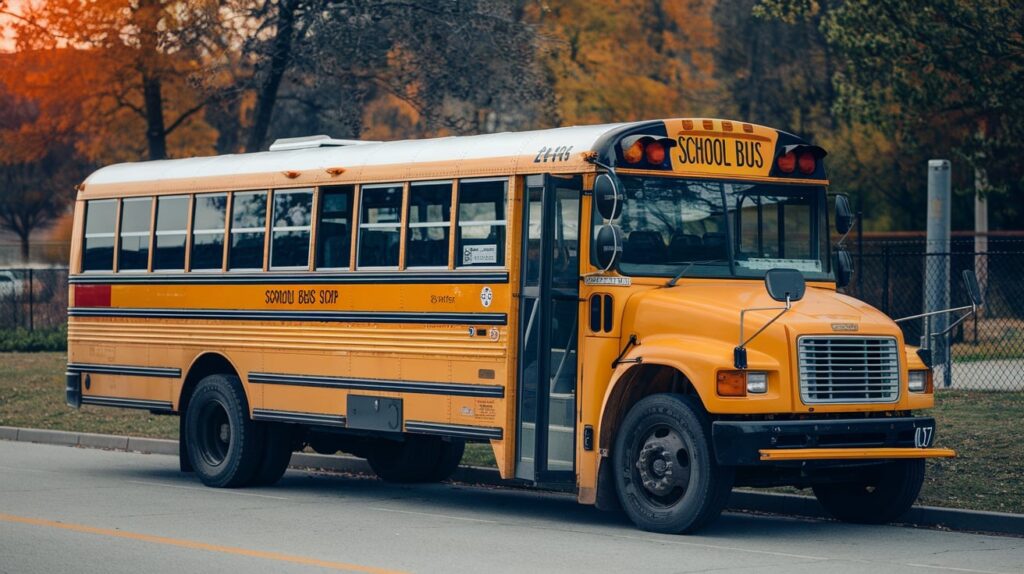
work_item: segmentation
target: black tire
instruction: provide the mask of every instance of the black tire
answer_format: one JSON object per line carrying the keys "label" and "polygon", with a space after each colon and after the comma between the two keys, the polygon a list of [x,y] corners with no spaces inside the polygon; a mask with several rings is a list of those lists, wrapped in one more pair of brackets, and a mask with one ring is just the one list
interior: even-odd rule
{"label": "black tire", "polygon": [[186,414],[186,436],[189,459],[196,474],[205,485],[213,487],[238,487],[249,483],[257,469],[262,455],[262,429],[249,418],[247,401],[240,381],[236,376],[220,375],[209,375],[199,382],[190,400]]}
{"label": "black tire", "polygon": [[622,508],[637,527],[647,531],[676,534],[693,532],[709,524],[718,517],[728,500],[734,477],[733,468],[718,465],[714,457],[709,439],[710,423],[700,404],[685,395],[657,394],[642,399],[630,409],[619,428],[612,453],[616,487]]}
{"label": "black tire", "polygon": [[412,435],[401,442],[383,441],[371,448],[367,455],[367,460],[374,472],[382,479],[389,482],[405,483],[436,482],[446,479],[455,471],[464,451],[464,441],[455,438],[449,442],[437,437],[425,437]]}
{"label": "black tire", "polygon": [[269,486],[277,483],[284,474],[290,461],[294,447],[294,438],[295,430],[293,425],[278,423],[256,423],[262,425],[263,444],[262,455],[258,466],[248,485],[255,486]]}
{"label": "black tire", "polygon": [[463,456],[465,448],[465,441],[462,439],[454,439],[440,441],[440,453],[436,464],[433,469],[426,478],[425,482],[441,482],[451,477],[457,469]]}
{"label": "black tire", "polygon": [[908,511],[917,499],[924,481],[925,469],[925,459],[910,459],[891,462],[872,469],[863,470],[857,480],[847,483],[834,483],[817,485],[813,487],[814,494],[823,507],[834,517],[845,522],[865,524],[880,524],[894,521]]}

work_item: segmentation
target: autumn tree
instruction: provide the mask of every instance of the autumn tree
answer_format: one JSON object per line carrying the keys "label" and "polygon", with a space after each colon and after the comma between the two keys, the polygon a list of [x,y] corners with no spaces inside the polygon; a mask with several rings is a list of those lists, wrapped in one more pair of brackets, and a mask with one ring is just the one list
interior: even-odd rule
{"label": "autumn tree", "polygon": [[23,3],[20,12],[8,11],[8,29],[13,33],[22,66],[6,67],[0,78],[11,89],[34,101],[39,109],[39,121],[91,136],[83,139],[84,154],[105,161],[134,159],[142,153],[152,159],[167,158],[172,148],[188,154],[207,147],[214,134],[203,124],[200,112],[207,103],[189,81],[202,70],[202,63],[219,44],[209,38],[217,29],[220,16],[218,1],[174,0],[51,0]]}
{"label": "autumn tree", "polygon": [[632,0],[626,1],[559,0],[530,5],[530,13],[546,39],[544,63],[557,97],[557,112],[561,123],[571,124],[634,120],[712,113],[720,96],[713,77],[715,36],[711,18],[711,3],[697,1],[661,2],[654,0]]}
{"label": "autumn tree", "polygon": [[1024,166],[1018,159],[1024,151],[1024,100],[1019,94],[1024,69],[1024,12],[1016,0],[973,2],[965,0],[879,0],[868,3],[838,0],[763,0],[758,9],[762,16],[791,22],[814,18],[839,61],[832,79],[837,93],[835,112],[844,119],[878,124],[899,141],[901,149],[927,148],[933,152],[950,153],[970,169],[960,170],[960,185],[965,188],[976,172],[988,182],[1003,208],[993,210],[993,216],[1007,225],[1019,225],[1024,208],[1024,199],[1019,191],[1024,182]]}

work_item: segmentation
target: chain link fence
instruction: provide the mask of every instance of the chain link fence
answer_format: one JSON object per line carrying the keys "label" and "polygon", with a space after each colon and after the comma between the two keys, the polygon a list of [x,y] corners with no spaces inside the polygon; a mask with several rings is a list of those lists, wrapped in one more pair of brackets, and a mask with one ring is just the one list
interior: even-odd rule
{"label": "chain link fence", "polygon": [[[1024,239],[989,238],[987,251],[976,253],[974,237],[952,239],[948,250],[930,254],[925,239],[902,240],[856,240],[849,246],[853,252],[856,270],[853,280],[844,292],[880,309],[895,319],[925,313],[925,297],[948,293],[949,307],[969,306],[971,302],[962,279],[962,270],[975,270],[984,299],[984,305],[978,313],[953,328],[949,335],[950,365],[936,363],[936,388],[1013,391],[1024,391]],[[909,344],[921,345],[923,336],[929,331],[927,319],[922,318],[899,323]],[[930,264],[949,268],[948,285],[926,283],[926,267]],[[942,339],[929,345],[937,350],[936,359],[942,359]],[[942,322],[941,318],[932,322],[930,331],[934,333]],[[948,316],[951,325],[959,313]]]}
{"label": "chain link fence", "polygon": [[21,329],[32,331],[57,329],[64,325],[67,319],[68,291],[68,269],[59,267],[14,269],[0,267],[0,329],[8,330]]}

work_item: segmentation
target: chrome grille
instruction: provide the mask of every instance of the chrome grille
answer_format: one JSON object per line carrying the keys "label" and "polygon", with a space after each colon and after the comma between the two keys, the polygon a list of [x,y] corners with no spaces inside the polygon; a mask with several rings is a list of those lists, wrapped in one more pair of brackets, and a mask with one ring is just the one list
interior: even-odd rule
{"label": "chrome grille", "polygon": [[856,403],[895,402],[899,396],[899,359],[896,339],[888,337],[824,337],[806,336],[798,339],[799,380],[801,396],[804,403]]}

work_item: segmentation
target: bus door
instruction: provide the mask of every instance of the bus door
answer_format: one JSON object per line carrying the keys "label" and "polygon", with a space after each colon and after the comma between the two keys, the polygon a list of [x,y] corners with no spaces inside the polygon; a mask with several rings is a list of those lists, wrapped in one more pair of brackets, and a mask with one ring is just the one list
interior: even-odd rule
{"label": "bus door", "polygon": [[579,302],[579,248],[581,176],[536,175],[526,177],[526,192],[523,204],[523,244],[518,334],[519,338],[516,477],[540,483],[575,482],[574,466],[577,363],[577,341]]}

